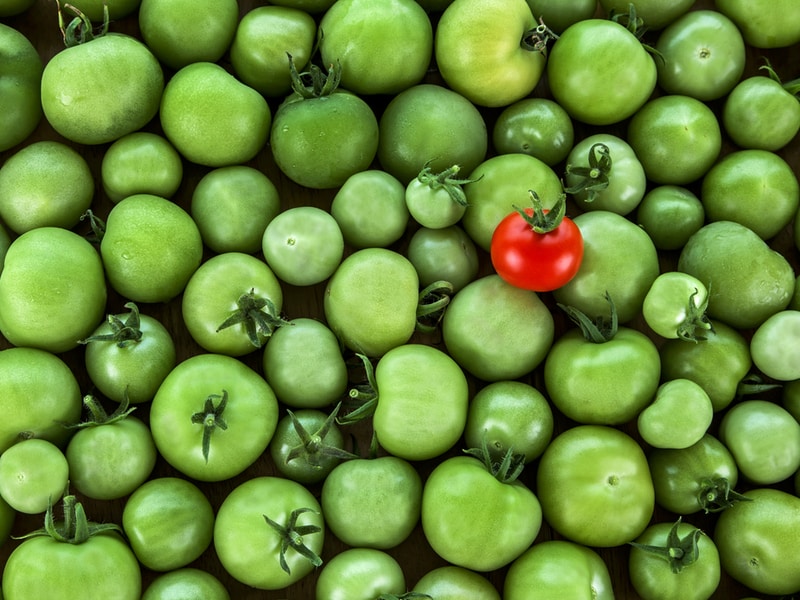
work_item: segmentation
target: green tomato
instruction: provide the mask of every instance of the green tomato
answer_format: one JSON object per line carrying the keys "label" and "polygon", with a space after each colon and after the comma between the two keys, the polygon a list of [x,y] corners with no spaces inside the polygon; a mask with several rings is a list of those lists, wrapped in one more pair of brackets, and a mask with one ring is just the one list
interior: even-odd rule
{"label": "green tomato", "polygon": [[505,600],[532,600],[559,597],[565,594],[576,600],[613,600],[614,594],[610,575],[606,564],[596,551],[583,545],[566,540],[546,540],[534,544],[513,562],[509,568],[505,578],[503,591]]}
{"label": "green tomato", "polygon": [[190,567],[185,567],[157,575],[144,591],[141,600],[188,600],[192,598],[202,598],[206,600],[230,600],[230,595],[225,587],[217,577],[206,571]]}
{"label": "green tomato", "polygon": [[32,7],[35,2],[34,0],[4,0],[2,4],[0,4],[0,16],[5,17],[15,16],[23,13]]}
{"label": "green tomato", "polygon": [[519,479],[508,478],[506,473],[493,474],[482,461],[472,456],[455,456],[438,463],[427,479],[423,487],[421,523],[425,538],[436,553],[450,564],[477,571],[491,571],[508,565],[529,547],[539,532],[542,522],[542,511],[536,495]]}
{"label": "green tomato", "polygon": [[150,426],[157,449],[164,459],[177,470],[194,479],[201,481],[222,481],[238,475],[257,460],[267,448],[278,422],[278,405],[274,394],[264,379],[244,363],[230,356],[213,354],[198,354],[184,360],[173,369],[162,384],[152,402],[150,409]]}
{"label": "green tomato", "polygon": [[429,163],[432,170],[439,172],[453,165],[459,165],[463,174],[469,173],[485,159],[488,146],[488,135],[486,122],[477,107],[460,93],[444,86],[422,82],[407,89],[392,97],[381,115],[379,123],[379,141],[377,157],[382,169],[396,177],[404,187],[418,174],[425,164]]}
{"label": "green tomato", "polygon": [[772,238],[785,228],[794,218],[800,205],[800,185],[792,167],[779,155],[768,150],[749,149],[736,151],[726,155],[708,171],[702,181],[701,198],[708,221],[732,221],[748,227],[764,240]]}
{"label": "green tomato", "polygon": [[564,160],[573,146],[575,134],[573,124],[567,112],[558,103],[546,98],[524,98],[504,108],[497,118],[492,129],[492,140],[494,148],[499,154],[514,153],[524,153],[535,157],[552,167]]}
{"label": "green tomato", "polygon": [[348,548],[334,555],[322,568],[317,579],[315,590],[315,600],[373,600],[382,596],[403,594],[406,590],[405,577],[401,566],[394,557],[381,550],[370,548]]}
{"label": "green tomato", "polygon": [[597,8],[597,0],[527,0],[532,13],[537,22],[542,21],[552,30],[559,35],[569,26],[579,21],[591,18],[595,15]]}
{"label": "green tomato", "polygon": [[61,142],[45,140],[29,144],[10,157],[0,168],[0,217],[10,230],[20,234],[37,227],[61,227],[67,229],[74,227],[90,206],[94,196],[95,181],[88,164],[81,154],[71,147]]}
{"label": "green tomato", "polygon": [[457,224],[461,219],[466,209],[466,199],[460,185],[469,181],[455,177],[460,170],[460,165],[454,165],[438,173],[434,173],[427,164],[420,172],[417,177],[409,182],[405,191],[405,200],[411,217],[421,226],[436,229],[440,229]]}
{"label": "green tomato", "polygon": [[53,443],[44,439],[29,438],[18,442],[7,449],[0,456],[0,496],[16,511],[27,514],[36,514],[45,512],[50,504],[58,502],[67,487],[69,476],[69,467],[67,459],[61,449]]}
{"label": "green tomato", "polygon": [[16,346],[31,346],[58,353],[75,348],[79,342],[91,333],[103,317],[107,296],[103,264],[94,247],[84,238],[69,230],[58,227],[37,227],[17,237],[8,248],[0,278],[0,330],[7,341]]}
{"label": "green tomato", "polygon": [[406,255],[417,271],[420,287],[424,288],[438,281],[447,281],[452,285],[454,294],[477,277],[479,269],[479,260],[477,250],[474,243],[459,225],[454,225],[446,228],[436,229],[421,227],[414,232],[409,240]]}
{"label": "green tomato", "polygon": [[152,316],[140,314],[135,304],[129,303],[130,313],[109,316],[87,339],[81,341],[86,347],[84,358],[87,373],[95,387],[108,398],[119,403],[126,401],[134,404],[151,401],[161,383],[176,363],[176,348],[172,335],[161,322]]}
{"label": "green tomato", "polygon": [[649,181],[660,184],[686,185],[699,179],[709,170],[719,156],[722,146],[722,138],[720,126],[716,116],[707,104],[687,95],[673,94],[656,97],[648,101],[633,115],[628,124],[627,140],[639,158]]}
{"label": "green tomato", "polygon": [[166,137],[181,155],[191,162],[210,167],[219,167],[244,163],[254,158],[267,142],[272,121],[272,114],[266,100],[256,90],[242,83],[218,64],[209,62],[196,62],[184,66],[172,76],[164,89],[159,110],[160,123]]}
{"label": "green tomato", "polygon": [[182,181],[183,175],[183,165],[179,154],[166,138],[158,134],[144,131],[137,131],[121,137],[109,146],[103,156],[101,164],[101,177],[103,189],[107,197],[115,203],[130,195],[145,193],[170,198],[176,193]]}
{"label": "green tomato", "polygon": [[682,94],[706,102],[723,97],[739,82],[745,67],[746,52],[744,40],[736,24],[721,12],[709,9],[686,12],[661,31],[654,47],[663,59],[656,61],[659,85],[667,94]]}
{"label": "green tomato", "polygon": [[564,31],[550,50],[547,62],[547,75],[553,98],[558,103],[576,120],[592,125],[607,125],[619,122],[635,113],[648,99],[656,86],[657,72],[655,62],[636,37],[622,25],[607,19],[592,18],[576,22]]}
{"label": "green tomato", "polygon": [[415,0],[342,0],[335,2],[323,15],[318,26],[324,33],[319,42],[320,57],[324,64],[342,63],[342,87],[360,95],[385,94],[394,95],[420,82],[424,77],[430,64],[433,50],[433,29],[427,14]]}
{"label": "green tomato", "polygon": [[712,327],[705,335],[705,339],[692,344],[677,338],[667,340],[660,347],[662,377],[664,381],[683,378],[691,380],[700,385],[708,395],[716,412],[722,411],[731,403],[736,395],[739,384],[748,373],[752,365],[748,342],[739,331],[719,321],[711,320]]}
{"label": "green tomato", "polygon": [[80,419],[82,407],[80,386],[73,371],[61,358],[47,351],[24,347],[12,347],[0,351],[0,408],[5,416],[0,431],[0,454],[20,440],[33,437],[50,441],[62,448],[73,433],[64,427],[61,423],[75,423]]}
{"label": "green tomato", "polygon": [[431,570],[424,574],[417,582],[411,591],[427,595],[438,600],[501,600],[499,593],[492,583],[483,575],[467,569],[453,565],[445,565]]}
{"label": "green tomato", "polygon": [[147,480],[155,466],[157,458],[156,447],[148,425],[138,418],[129,414],[123,417],[99,419],[81,424],[68,443],[65,453],[69,466],[69,478],[74,489],[89,498],[100,500],[113,500],[129,495]]}
{"label": "green tomato", "polygon": [[[264,590],[277,590],[286,588],[311,573],[314,567],[323,564],[320,558],[325,536],[324,522],[319,503],[312,493],[301,484],[285,478],[262,476],[249,479],[238,485],[224,498],[218,509],[215,521],[213,541],[215,550],[223,567],[231,577],[249,586]],[[301,546],[305,547],[302,553],[297,550]]]}
{"label": "green tomato", "polygon": [[706,433],[712,422],[714,410],[710,398],[700,385],[688,379],[673,379],[660,385],[652,402],[641,411],[637,418],[637,430],[644,441],[651,446],[659,448],[685,448],[698,442]]}
{"label": "green tomato", "polygon": [[192,4],[189,0],[141,0],[138,15],[139,28],[142,39],[161,62],[175,72],[188,64],[206,61],[210,63],[218,62],[228,50],[233,39],[239,19],[239,8],[236,0],[212,0],[199,5]]}
{"label": "green tomato", "polygon": [[761,488],[748,491],[749,502],[740,502],[721,514],[714,529],[713,538],[718,548],[722,567],[731,577],[758,593],[771,595],[794,594],[800,587],[800,555],[794,551],[794,544],[800,533],[800,498],[787,492],[772,488]]}
{"label": "green tomato", "polygon": [[[553,316],[537,293],[512,286],[493,273],[472,281],[453,296],[446,310],[442,323],[442,335],[446,349],[461,367],[473,375],[487,382],[519,378],[535,369],[544,359],[553,342],[555,329]],[[509,348],[515,348],[515,353],[508,352]]]}
{"label": "green tomato", "polygon": [[[4,152],[22,142],[36,129],[42,118],[41,89],[41,78],[43,70],[43,62],[36,49],[27,37],[12,27],[3,23],[0,27],[0,46],[3,50],[0,74],[0,97],[3,101],[4,110],[0,119],[0,151]],[[16,2],[5,10],[18,10],[24,8]],[[19,0],[31,5],[29,0]]]}
{"label": "green tomato", "polygon": [[366,248],[357,251],[345,258],[328,281],[324,294],[323,307],[328,325],[347,348],[371,357],[380,357],[391,349],[407,342],[415,331],[419,289],[416,271],[408,259],[394,251],[382,248]]}
{"label": "green tomato", "polygon": [[733,490],[738,484],[739,472],[734,458],[728,448],[716,437],[706,432],[696,444],[683,448],[654,448],[648,455],[648,463],[653,482],[656,503],[664,509],[679,515],[687,515],[699,512],[719,512],[744,498]]}
{"label": "green tomato", "polygon": [[679,338],[683,340],[692,341],[702,338],[705,332],[711,327],[705,314],[708,298],[708,289],[700,280],[688,274],[676,271],[668,271],[660,274],[653,282],[644,299],[642,307],[642,316],[649,327],[659,336],[669,339]]}
{"label": "green tomato", "polygon": [[501,457],[509,450],[522,455],[526,463],[530,462],[539,457],[551,440],[554,429],[554,419],[551,407],[544,395],[530,384],[518,381],[498,381],[489,384],[479,390],[470,401],[464,435],[467,446],[471,448],[479,448],[484,441],[495,456]]}
{"label": "green tomato", "polygon": [[643,600],[654,600],[666,597],[679,597],[688,600],[706,600],[713,596],[719,585],[721,577],[719,553],[712,538],[690,523],[680,521],[676,523],[661,522],[653,523],[636,539],[628,560],[628,570],[632,586]]}
{"label": "green tomato", "polygon": [[[559,303],[576,308],[592,319],[607,316],[609,305],[605,294],[610,296],[616,308],[619,323],[626,323],[639,313],[648,290],[659,273],[658,253],[649,236],[631,221],[613,212],[600,210],[587,212],[577,216],[574,221],[581,231],[584,244],[584,253],[580,269],[570,282],[553,291],[553,296]],[[630,256],[636,256],[637,260],[631,261]]]}
{"label": "green tomato", "polygon": [[756,485],[771,485],[789,478],[800,468],[800,423],[784,408],[779,404],[764,400],[743,400],[734,405],[724,414],[719,427],[719,439],[729,448],[736,461],[740,474]]}
{"label": "green tomato", "polygon": [[706,224],[693,235],[682,249],[678,261],[677,270],[692,275],[704,283],[709,290],[707,313],[710,318],[720,320],[733,327],[744,329],[758,326],[770,316],[786,308],[794,294],[795,280],[794,270],[784,256],[773,250],[752,230],[744,225],[730,221],[717,221]]}
{"label": "green tomato", "polygon": [[156,116],[164,87],[164,75],[157,59],[146,45],[135,37],[119,33],[109,33],[77,45],[69,46],[52,57],[45,65],[41,80],[41,99],[44,115],[51,126],[66,139],[80,144],[93,145],[112,142],[127,134],[140,130]]}
{"label": "green tomato", "polygon": [[112,288],[122,296],[132,301],[146,303],[167,302],[182,292],[190,278],[201,262],[203,251],[202,239],[199,230],[189,214],[183,208],[164,198],[148,194],[136,194],[122,200],[111,209],[106,221],[106,228],[100,246],[100,252],[107,277]]}
{"label": "green tomato", "polygon": [[357,249],[374,247],[385,248],[396,242],[404,235],[410,217],[405,200],[405,187],[393,174],[377,169],[369,169],[352,174],[336,192],[331,202],[330,213],[338,224],[346,244]]}
{"label": "green tomato", "polygon": [[436,26],[434,56],[438,69],[447,86],[477,105],[489,107],[505,107],[529,95],[543,76],[546,61],[545,53],[527,42],[526,38],[537,25],[526,0],[460,0],[450,4],[443,12]]}
{"label": "green tomato", "polygon": [[600,133],[585,138],[573,146],[566,159],[567,164],[565,183],[577,204],[583,210],[607,210],[622,215],[626,215],[634,210],[643,198],[647,183],[643,166],[629,144],[624,140],[612,134]]}
{"label": "green tomato", "polygon": [[310,318],[301,318],[291,320],[273,333],[265,347],[262,357],[262,367],[266,379],[281,402],[293,408],[321,408],[331,405],[347,391],[348,371],[337,337],[324,323]]}
{"label": "green tomato", "polygon": [[191,195],[190,213],[200,232],[204,244],[216,253],[239,252],[254,254],[261,250],[264,229],[280,211],[279,191],[270,178],[254,167],[242,165],[215,168],[205,174],[197,183]]}
{"label": "green tomato", "polygon": [[758,48],[780,48],[792,45],[800,41],[800,34],[798,28],[800,24],[800,12],[791,0],[782,0],[767,2],[763,0],[754,1],[734,0],[719,0],[715,2],[716,9],[731,18],[741,30],[744,38],[748,45]]}
{"label": "green tomato", "polygon": [[800,338],[800,310],[783,310],[773,315],[761,324],[752,335],[750,342],[750,350],[754,365],[768,377],[782,381],[790,381],[800,379],[800,359],[797,342]]}
{"label": "green tomato", "polygon": [[184,567],[198,558],[211,545],[215,517],[211,503],[204,493],[191,481],[176,477],[160,477],[146,481],[130,495],[125,502],[122,514],[122,525],[126,536],[139,562],[148,569],[160,572],[170,571]]}
{"label": "green tomato", "polygon": [[786,146],[797,134],[800,129],[800,104],[795,96],[778,81],[770,77],[755,75],[741,80],[731,91],[725,100],[721,117],[724,129],[735,144],[741,148],[776,151]]}
{"label": "green tomato", "polygon": [[552,168],[538,158],[525,154],[514,153],[496,155],[481,162],[467,177],[472,182],[463,186],[468,205],[461,223],[464,229],[477,245],[488,252],[490,248],[492,236],[497,226],[506,216],[514,211],[514,204],[524,208],[530,205],[530,190],[536,192],[545,208],[551,209],[560,196],[563,189],[561,181]]}
{"label": "green tomato", "polygon": [[647,192],[637,208],[636,217],[637,224],[646,231],[658,250],[680,250],[688,240],[705,222],[705,214],[703,205],[695,194],[687,188],[675,185],[663,184],[652,188]]}
{"label": "green tomato", "polygon": [[297,65],[304,67],[308,64],[313,50],[317,25],[313,17],[307,12],[299,8],[285,6],[269,5],[255,7],[245,14],[240,20],[230,47],[230,60],[235,74],[242,81],[268,97],[278,97],[287,95],[291,90],[291,77],[287,59],[287,51]]}
{"label": "green tomato", "polygon": [[337,539],[352,547],[378,548],[386,550],[398,546],[408,538],[419,522],[422,496],[422,479],[417,470],[406,460],[395,456],[387,455],[375,458],[353,459],[340,463],[326,477],[322,486],[320,501],[327,526]]}
{"label": "green tomato", "polygon": [[654,490],[645,454],[637,442],[619,429],[597,425],[578,425],[564,431],[553,440],[540,458],[537,474],[537,490],[544,518],[553,529],[570,541],[594,547],[611,547],[630,542],[643,532],[651,519],[654,509]]}
{"label": "green tomato", "polygon": [[291,285],[300,286],[308,286],[323,282],[330,277],[342,261],[344,250],[344,241],[342,233],[336,220],[329,212],[313,206],[298,206],[287,209],[275,216],[266,227],[262,239],[262,247],[265,260],[278,278]]}
{"label": "green tomato", "polygon": [[658,387],[661,370],[659,353],[655,344],[645,335],[638,330],[626,327],[619,327],[608,340],[598,342],[586,337],[581,329],[574,328],[566,332],[553,343],[544,363],[544,382],[551,401],[560,412],[578,423],[604,425],[621,425],[634,419],[652,400]]}

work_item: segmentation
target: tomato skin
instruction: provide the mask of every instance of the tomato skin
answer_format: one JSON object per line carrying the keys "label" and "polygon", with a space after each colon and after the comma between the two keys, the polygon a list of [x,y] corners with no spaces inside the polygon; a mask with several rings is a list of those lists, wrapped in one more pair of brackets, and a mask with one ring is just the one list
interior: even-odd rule
{"label": "tomato skin", "polygon": [[170,598],[202,598],[206,600],[230,600],[230,596],[226,588],[218,578],[210,573],[202,570],[190,567],[185,567],[164,573],[156,577],[144,591],[141,600],[166,600]]}
{"label": "tomato skin", "polygon": [[413,587],[412,591],[428,595],[439,600],[501,600],[499,593],[492,583],[482,575],[471,570],[453,565],[447,565],[430,570],[424,574]]}
{"label": "tomato skin", "polygon": [[[571,219],[565,216],[554,230],[541,233],[534,231],[530,223],[515,210],[499,223],[492,236],[490,250],[492,264],[499,276],[512,285],[520,288],[538,292],[546,292],[559,288],[571,280],[579,269],[583,256],[583,240],[580,230]],[[524,213],[533,218],[534,208],[526,208]]]}
{"label": "tomato skin", "polygon": [[719,550],[722,567],[732,577],[756,592],[771,595],[790,595],[800,591],[800,554],[794,551],[800,531],[800,498],[789,493],[775,488],[759,488],[747,491],[750,502],[740,502],[723,512],[717,521],[713,534],[713,538]]}
{"label": "tomato skin", "polygon": [[800,11],[795,3],[791,0],[715,0],[715,8],[733,20],[741,30],[744,38],[748,45],[758,48],[779,48],[789,46],[800,41]]}
{"label": "tomato skin", "polygon": [[668,271],[662,273],[654,280],[643,301],[642,314],[648,326],[659,336],[669,339],[680,338],[689,340],[701,337],[709,327],[706,321],[703,308],[707,302],[708,291],[705,285],[696,278],[685,273],[674,271]]}
{"label": "tomato skin", "polygon": [[477,277],[480,265],[477,249],[474,243],[458,224],[440,229],[420,228],[412,234],[405,254],[414,266],[418,274],[421,289],[435,282],[444,280],[452,284],[454,294]]}
{"label": "tomato skin", "polygon": [[506,484],[494,477],[481,461],[471,456],[454,456],[439,463],[427,479],[423,487],[421,522],[425,537],[437,554],[452,564],[477,571],[490,571],[507,565],[528,548],[538,533],[542,524],[540,503],[534,493],[518,480]]}
{"label": "tomato skin", "polygon": [[558,597],[568,597],[575,600],[614,600],[614,593],[610,575],[606,564],[597,552],[589,547],[566,540],[547,540],[534,544],[512,563],[504,581],[504,600],[534,600]]}
{"label": "tomato skin", "polygon": [[371,548],[349,548],[333,556],[323,567],[318,576],[315,592],[316,600],[371,600],[389,594],[403,594],[407,588],[402,568],[395,558],[383,551]]}
{"label": "tomato skin", "polygon": [[763,373],[769,377],[781,381],[788,382],[800,379],[800,359],[797,352],[800,335],[800,310],[784,310],[772,315],[757,328],[750,340],[750,349],[754,364]]}
{"label": "tomato skin", "polygon": [[637,429],[643,440],[651,446],[663,448],[685,448],[699,441],[707,431],[713,420],[713,405],[708,395],[699,384],[687,379],[675,379],[664,382],[660,385],[652,402],[641,411],[637,418]]}
{"label": "tomato skin", "polygon": [[654,506],[653,484],[643,450],[634,439],[618,429],[600,425],[578,425],[564,431],[554,439],[541,456],[537,473],[537,490],[545,521],[568,540],[594,547],[611,547],[630,542],[643,532],[652,517]]}
{"label": "tomato skin", "polygon": [[506,107],[498,116],[492,129],[492,140],[495,150],[501,154],[519,152],[532,155],[550,166],[554,166],[565,159],[573,145],[575,134],[573,123],[565,110],[557,103],[548,98],[523,98]]}
{"label": "tomato skin", "polygon": [[0,494],[13,509],[21,513],[30,514],[44,513],[51,502],[56,503],[61,497],[67,486],[70,473],[66,457],[60,448],[51,442],[43,439],[30,438],[21,440],[0,454]]}
{"label": "tomato skin", "polygon": [[683,247],[688,240],[704,223],[704,207],[693,191],[681,186],[665,184],[654,187],[647,192],[637,208],[636,221],[650,236],[657,249],[662,250],[677,250]]}
{"label": "tomato skin", "polygon": [[4,110],[0,120],[0,152],[4,152],[22,142],[36,129],[42,118],[41,90],[40,85],[44,65],[36,49],[27,37],[10,26],[0,22],[0,45],[3,49],[3,59],[0,74],[0,95],[3,99]]}

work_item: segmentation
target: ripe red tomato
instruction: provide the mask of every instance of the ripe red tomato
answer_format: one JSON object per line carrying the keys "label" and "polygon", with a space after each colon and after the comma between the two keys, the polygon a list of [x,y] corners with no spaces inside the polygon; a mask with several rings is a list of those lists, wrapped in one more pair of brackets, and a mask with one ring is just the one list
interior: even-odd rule
{"label": "ripe red tomato", "polygon": [[565,216],[565,204],[563,195],[550,212],[544,208],[535,192],[531,191],[531,196],[534,206],[524,209],[517,208],[500,222],[493,233],[490,249],[491,261],[498,275],[513,286],[537,292],[553,291],[571,280],[579,269],[583,255],[583,239],[579,229],[572,220]]}

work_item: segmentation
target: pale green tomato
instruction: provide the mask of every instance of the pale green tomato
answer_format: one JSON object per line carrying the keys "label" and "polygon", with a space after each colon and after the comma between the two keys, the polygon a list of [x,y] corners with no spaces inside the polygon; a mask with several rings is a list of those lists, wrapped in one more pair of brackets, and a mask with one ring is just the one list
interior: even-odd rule
{"label": "pale green tomato", "polygon": [[36,514],[45,512],[50,502],[57,503],[67,487],[69,467],[65,456],[60,448],[51,442],[43,439],[31,438],[16,443],[0,455],[0,496],[16,511],[28,514]]}
{"label": "pale green tomato", "polygon": [[712,422],[714,410],[709,396],[700,385],[689,379],[674,379],[661,384],[652,403],[639,414],[637,421],[637,429],[643,440],[652,446],[660,448],[685,448],[699,441],[708,429]]}

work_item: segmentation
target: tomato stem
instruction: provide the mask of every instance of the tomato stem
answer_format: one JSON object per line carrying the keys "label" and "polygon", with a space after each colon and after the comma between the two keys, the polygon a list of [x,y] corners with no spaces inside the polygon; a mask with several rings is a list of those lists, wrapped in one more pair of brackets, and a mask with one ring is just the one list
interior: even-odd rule
{"label": "tomato stem", "polygon": [[476,182],[480,180],[482,176],[477,179],[461,178],[455,177],[459,172],[461,167],[456,164],[438,173],[434,173],[430,167],[431,161],[429,160],[425,164],[420,172],[417,176],[417,180],[421,183],[428,186],[433,190],[444,189],[455,203],[461,206],[467,206],[467,199],[462,187],[463,185]]}
{"label": "tomato stem", "polygon": [[678,528],[683,518],[679,517],[668,533],[666,542],[664,546],[642,544],[635,542],[628,542],[634,547],[664,559],[669,563],[673,573],[679,573],[684,568],[696,562],[699,556],[698,538],[704,534],[700,529],[695,528],[682,538],[678,534]]}
{"label": "tomato stem", "polygon": [[454,287],[449,281],[439,280],[428,285],[420,292],[416,315],[417,320],[416,325],[416,330],[425,333],[431,333],[436,330],[444,315],[445,310],[448,305],[454,292]]}
{"label": "tomato stem", "polygon": [[523,453],[514,453],[513,448],[509,448],[498,461],[491,452],[484,432],[481,443],[481,447],[465,449],[464,452],[482,461],[487,469],[496,479],[502,483],[511,483],[515,481],[523,471],[525,463],[525,457]]}
{"label": "tomato stem", "polygon": [[254,287],[248,292],[241,295],[237,302],[238,308],[217,328],[217,332],[232,326],[242,324],[245,328],[248,338],[254,347],[259,348],[263,345],[263,338],[269,338],[278,327],[291,323],[280,316],[274,303],[268,298],[255,297]]}
{"label": "tomato stem", "polygon": [[55,522],[52,502],[48,503],[48,507],[45,514],[44,527],[21,536],[11,536],[16,540],[22,540],[34,537],[49,537],[58,542],[67,543],[75,545],[83,543],[95,535],[110,531],[122,532],[122,528],[114,523],[95,523],[88,520],[82,505],[75,496],[65,492],[62,500],[63,512],[63,519],[60,525]]}
{"label": "tomato stem", "polygon": [[525,32],[519,44],[523,49],[534,52],[538,52],[544,55],[547,55],[547,47],[550,42],[558,39],[560,37],[545,24],[541,16],[539,20],[539,25]]}
{"label": "tomato stem", "polygon": [[677,331],[678,338],[696,343],[706,339],[704,335],[697,333],[708,331],[714,333],[713,325],[706,314],[708,303],[708,297],[698,306],[695,302],[695,297],[699,294],[699,290],[695,288],[693,293],[689,296],[686,312],[686,319],[678,326]]}
{"label": "tomato stem", "polygon": [[127,393],[127,389],[122,402],[118,404],[115,410],[109,415],[100,402],[93,395],[88,394],[83,397],[83,405],[88,410],[89,415],[86,421],[74,424],[67,424],[66,427],[78,429],[94,427],[106,424],[112,424],[123,420],[134,411],[136,407],[130,407]]}
{"label": "tomato stem", "polygon": [[[69,48],[92,40],[107,34],[110,22],[107,3],[103,4],[103,11],[104,16],[102,25],[96,33],[90,19],[84,13],[74,6],[70,4],[64,4],[63,8],[58,0],[56,0],[57,11],[59,27],[66,47]],[[63,10],[68,8],[75,16],[70,20],[69,24],[65,25]]]}
{"label": "tomato stem", "polygon": [[131,311],[124,321],[113,314],[108,314],[106,319],[108,324],[111,329],[110,333],[93,335],[85,339],[79,341],[80,344],[87,344],[93,342],[114,342],[118,347],[123,348],[138,342],[142,339],[142,332],[140,328],[140,314],[137,305],[131,301],[123,305]]}
{"label": "tomato stem", "polygon": [[551,209],[545,209],[537,193],[533,190],[529,190],[529,196],[533,205],[531,209],[523,209],[514,204],[512,206],[528,224],[534,232],[541,234],[545,234],[558,228],[562,221],[566,213],[566,196],[562,192]]}
{"label": "tomato stem", "polygon": [[311,64],[308,71],[299,73],[294,63],[292,55],[287,52],[289,63],[292,90],[302,99],[310,99],[328,96],[334,92],[338,87],[341,79],[341,65],[338,61],[329,65],[327,74],[323,73],[322,69],[315,64]]}
{"label": "tomato stem", "polygon": [[287,463],[292,460],[301,459],[314,468],[322,468],[321,462],[326,458],[336,458],[344,460],[359,457],[337,446],[325,443],[325,438],[333,425],[341,406],[340,401],[316,432],[310,433],[297,418],[293,411],[286,409],[293,426],[302,443],[297,446],[291,448],[285,459]]}
{"label": "tomato stem", "polygon": [[610,317],[607,319],[602,316],[598,316],[594,321],[579,309],[559,303],[558,307],[565,311],[569,317],[575,324],[579,326],[586,340],[595,343],[604,343],[609,341],[614,338],[618,330],[618,317],[615,305],[609,293],[607,291],[604,296],[610,305]]}
{"label": "tomato stem", "polygon": [[706,514],[719,512],[730,507],[735,503],[741,501],[751,501],[749,497],[735,491],[731,488],[730,483],[726,478],[719,477],[704,479],[701,483],[701,488],[698,494],[698,501],[703,510]]}
{"label": "tomato stem", "polygon": [[362,362],[367,380],[366,384],[356,386],[350,389],[349,394],[349,398],[353,400],[358,407],[341,417],[337,417],[336,422],[340,425],[350,425],[369,417],[374,413],[378,400],[378,389],[372,363],[366,355],[358,353],[356,355]]}
{"label": "tomato stem", "polygon": [[[209,395],[205,400],[203,410],[194,413],[191,417],[192,423],[203,425],[202,453],[207,464],[210,451],[210,444],[211,436],[216,429],[227,430],[227,423],[223,418],[223,414],[227,404],[228,399],[228,395],[227,391],[223,389],[221,395],[215,394]],[[220,400],[216,406],[213,404],[216,399]]]}
{"label": "tomato stem", "polygon": [[765,70],[767,73],[769,78],[781,85],[786,91],[794,96],[800,95],[800,78],[794,79],[784,83],[772,66],[768,58],[764,58],[765,64],[759,67],[759,70]]}
{"label": "tomato stem", "polygon": [[305,557],[316,567],[322,566],[322,559],[304,543],[303,537],[321,532],[321,528],[316,525],[297,525],[297,520],[300,515],[307,512],[318,514],[315,510],[306,507],[293,510],[290,514],[286,526],[281,525],[266,515],[262,515],[267,523],[281,538],[281,545],[279,557],[280,566],[287,574],[291,574],[285,555],[290,548]]}
{"label": "tomato stem", "polygon": [[567,164],[566,169],[566,174],[576,179],[575,184],[564,189],[568,194],[585,194],[585,202],[593,202],[599,193],[607,188],[609,184],[609,177],[612,167],[612,160],[609,147],[601,141],[592,145],[588,154],[588,167],[578,166]]}

